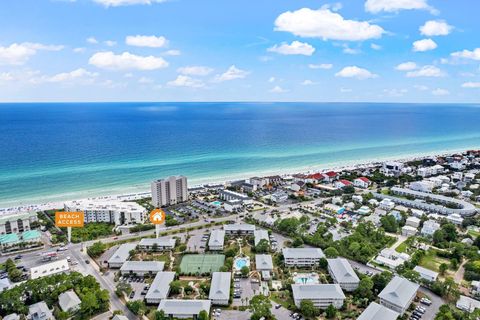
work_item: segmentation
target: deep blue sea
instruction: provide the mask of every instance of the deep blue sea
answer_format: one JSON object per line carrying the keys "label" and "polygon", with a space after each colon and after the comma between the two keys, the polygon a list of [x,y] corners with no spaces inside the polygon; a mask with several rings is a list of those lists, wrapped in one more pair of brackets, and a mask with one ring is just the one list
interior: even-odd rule
{"label": "deep blue sea", "polygon": [[151,180],[177,174],[187,175],[191,184],[262,174],[328,167],[358,162],[473,148],[480,148],[480,105],[369,104],[313,103],[223,103],[48,103],[0,104],[0,207],[21,203],[39,203],[148,189]]}

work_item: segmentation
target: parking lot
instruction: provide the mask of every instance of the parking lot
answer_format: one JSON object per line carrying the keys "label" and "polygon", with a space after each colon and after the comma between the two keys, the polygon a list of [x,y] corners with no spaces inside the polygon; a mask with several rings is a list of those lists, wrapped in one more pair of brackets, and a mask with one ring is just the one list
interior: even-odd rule
{"label": "parking lot", "polygon": [[221,310],[220,314],[218,316],[212,315],[211,319],[218,320],[249,320],[251,315],[249,311],[228,310]]}
{"label": "parking lot", "polygon": [[[234,278],[239,280],[234,281],[234,293],[233,305],[236,306],[248,305],[250,298],[259,293],[260,286],[258,282],[253,283],[250,278]],[[238,291],[238,295],[234,295],[237,293]]]}
{"label": "parking lot", "polygon": [[187,251],[192,252],[197,252],[201,253],[205,252],[207,246],[209,235],[208,237],[208,233],[199,233],[201,234],[196,234],[190,235],[190,237],[187,243]]}
{"label": "parking lot", "polygon": [[139,300],[137,299],[143,300],[147,291],[149,287],[149,284],[144,281],[146,280],[142,277],[131,277],[125,276],[121,278],[120,279],[119,283],[121,282],[128,283],[132,288],[132,292],[130,296],[129,297],[130,300]]}

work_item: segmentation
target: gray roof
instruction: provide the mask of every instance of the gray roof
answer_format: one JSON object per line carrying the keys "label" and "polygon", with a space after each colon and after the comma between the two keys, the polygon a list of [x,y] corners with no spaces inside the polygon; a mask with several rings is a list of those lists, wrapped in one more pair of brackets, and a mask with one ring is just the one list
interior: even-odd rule
{"label": "gray roof", "polygon": [[438,277],[439,273],[436,272],[425,268],[420,266],[416,266],[413,270],[421,274],[423,274],[431,277],[436,278]]}
{"label": "gray roof", "polygon": [[359,317],[357,320],[395,320],[398,318],[399,314],[375,302],[372,302],[364,311]]}
{"label": "gray roof", "polygon": [[29,306],[29,316],[30,316],[32,320],[38,320],[49,319],[53,317],[52,313],[51,312],[47,305],[44,301],[40,301],[42,302],[39,302]]}
{"label": "gray roof", "polygon": [[325,257],[322,250],[318,248],[283,248],[282,251],[284,258],[321,258]]}
{"label": "gray roof", "polygon": [[59,295],[58,298],[60,307],[63,311],[67,311],[71,309],[75,308],[79,305],[80,305],[81,301],[77,295],[73,290],[69,290]]}
{"label": "gray roof", "polygon": [[129,320],[126,316],[122,315],[116,315],[111,319],[114,320]]}
{"label": "gray roof", "polygon": [[345,282],[350,283],[355,282],[359,282],[360,280],[351,266],[348,261],[344,258],[338,258],[334,259],[327,259],[329,267],[334,276],[337,281],[341,283]]}
{"label": "gray roof", "polygon": [[256,269],[267,270],[273,270],[273,264],[271,255],[265,254],[257,254],[256,253],[255,258]]}
{"label": "gray roof", "polygon": [[4,317],[3,320],[20,320],[20,316],[18,314],[14,313],[10,314]]}
{"label": "gray roof", "polygon": [[269,241],[269,236],[267,231],[262,229],[258,229],[254,231],[254,242],[255,246],[263,239],[267,240],[268,243]]}
{"label": "gray roof", "polygon": [[174,247],[176,242],[177,241],[173,238],[142,238],[139,244],[141,246],[152,246],[155,244],[156,244],[160,247]]}
{"label": "gray roof", "polygon": [[135,249],[136,248],[136,244],[128,243],[120,245],[120,246],[108,261],[109,265],[111,263],[121,263],[125,262],[128,259],[130,251]]}
{"label": "gray roof", "polygon": [[175,272],[158,272],[155,277],[145,297],[147,299],[163,299],[167,298],[170,286],[170,283],[174,280],[175,276]]}
{"label": "gray roof", "polygon": [[293,284],[292,289],[293,295],[295,299],[345,299],[345,296],[339,284]]}
{"label": "gray roof", "polygon": [[158,272],[163,271],[165,263],[166,262],[160,261],[126,261],[119,270],[124,271],[131,271],[150,272],[148,271],[154,272]]}
{"label": "gray roof", "polygon": [[231,272],[214,272],[212,275],[211,285],[209,295],[209,300],[220,300],[229,299],[230,293],[231,276]]}
{"label": "gray roof", "polygon": [[197,315],[203,310],[209,313],[211,302],[210,300],[186,300],[166,299],[162,299],[158,307],[158,310],[163,310],[166,315]]}
{"label": "gray roof", "polygon": [[226,224],[223,226],[225,231],[255,231],[255,225],[247,224]]}
{"label": "gray roof", "polygon": [[211,233],[208,244],[209,248],[211,246],[223,246],[224,244],[225,232],[224,230],[216,229],[211,232]]}
{"label": "gray roof", "polygon": [[403,308],[407,307],[408,303],[409,303],[412,296],[414,296],[419,288],[419,285],[412,282],[404,278],[398,277],[400,276],[395,276],[380,293],[379,297],[387,301]]}

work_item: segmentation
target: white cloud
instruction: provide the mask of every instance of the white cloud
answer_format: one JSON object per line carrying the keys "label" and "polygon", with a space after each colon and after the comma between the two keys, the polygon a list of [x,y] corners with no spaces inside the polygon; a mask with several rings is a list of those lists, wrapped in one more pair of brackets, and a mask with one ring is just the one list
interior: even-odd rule
{"label": "white cloud", "polygon": [[307,66],[311,69],[325,69],[323,70],[331,69],[333,66],[333,64],[324,63],[322,64],[310,64]]}
{"label": "white cloud", "polygon": [[365,3],[365,11],[372,13],[378,13],[383,11],[386,12],[397,12],[403,10],[417,10],[421,9],[425,10],[429,10],[434,13],[436,11],[429,5],[427,0],[367,0]]}
{"label": "white cloud", "polygon": [[346,54],[350,54],[353,55],[361,53],[361,50],[357,48],[358,49],[352,48],[351,49],[348,45],[344,44],[343,47],[343,48],[342,52]]}
{"label": "white cloud", "polygon": [[86,48],[82,47],[76,47],[78,48],[74,48],[73,51],[75,53],[84,53],[86,50]]}
{"label": "white cloud", "polygon": [[284,55],[303,55],[310,56],[315,52],[315,48],[309,44],[298,41],[293,41],[291,44],[283,43],[280,45],[275,45],[272,47],[267,49],[267,51],[272,52],[273,52]]}
{"label": "white cloud", "polygon": [[393,88],[395,89],[384,89],[383,92],[388,96],[394,97],[398,97],[405,96],[403,95],[409,91],[406,89],[397,89]]}
{"label": "white cloud", "polygon": [[32,83],[40,83],[49,82],[53,83],[68,82],[77,81],[87,83],[93,83],[94,78],[98,77],[99,74],[95,72],[91,72],[86,70],[82,68],[78,68],[78,69],[68,72],[59,73],[52,76],[44,76],[37,78],[32,79]]}
{"label": "white cloud", "polygon": [[110,47],[112,47],[116,45],[117,43],[116,41],[110,40],[106,40],[108,41],[104,41],[104,44]]}
{"label": "white cloud", "polygon": [[413,51],[418,52],[423,52],[435,49],[437,48],[437,44],[431,39],[424,39],[420,40],[413,42]]}
{"label": "white cloud", "polygon": [[317,82],[315,82],[311,80],[307,79],[305,80],[300,84],[306,86],[312,85],[315,85],[319,83]]}
{"label": "white cloud", "polygon": [[214,81],[219,82],[228,81],[236,79],[241,79],[246,77],[249,73],[248,71],[242,70],[238,68],[234,65],[233,65],[229,67],[229,68],[225,73],[218,75],[215,77]]}
{"label": "white cloud", "polygon": [[213,72],[213,69],[209,67],[205,66],[186,66],[177,69],[177,72],[185,75],[204,76],[205,76]]}
{"label": "white cloud", "polygon": [[462,86],[464,88],[480,88],[480,82],[465,82],[467,83],[463,83]]}
{"label": "white cloud", "polygon": [[24,42],[26,43],[14,43],[7,47],[0,46],[0,65],[23,65],[33,56],[40,50],[49,51],[58,51],[63,49],[63,46],[59,45],[47,45],[36,43]]}
{"label": "white cloud", "polygon": [[452,26],[448,25],[445,21],[439,20],[431,20],[429,21],[428,21],[422,26],[419,29],[422,35],[429,36],[444,36],[449,34],[453,28]]}
{"label": "white cloud", "polygon": [[165,46],[168,44],[168,40],[165,37],[161,36],[157,37],[157,36],[136,35],[134,36],[127,36],[125,40],[125,44],[132,46],[143,47],[160,48]]}
{"label": "white cloud", "polygon": [[382,48],[383,47],[377,44],[373,43],[369,46],[373,49],[376,50],[381,50]]}
{"label": "white cloud", "polygon": [[459,58],[469,59],[476,60],[480,60],[480,48],[477,48],[472,51],[468,50],[465,50],[452,53],[451,56]]}
{"label": "white cloud", "polygon": [[425,91],[429,89],[429,87],[424,85],[414,85],[414,88],[421,91]]}
{"label": "white cloud", "polygon": [[419,69],[414,71],[407,72],[406,76],[410,78],[415,77],[442,77],[446,75],[437,67],[432,65],[426,65]]}
{"label": "white cloud", "polygon": [[285,89],[284,89],[281,87],[277,85],[278,86],[276,86],[269,90],[269,92],[274,93],[284,93],[289,91]]}
{"label": "white cloud", "polygon": [[168,62],[161,57],[149,56],[141,56],[132,54],[128,52],[124,52],[121,54],[117,55],[110,51],[104,52],[98,52],[91,56],[89,60],[89,64],[93,65],[99,68],[111,70],[127,70],[131,69],[144,70],[152,70],[164,68],[168,66]]}
{"label": "white cloud", "polygon": [[414,62],[408,61],[410,62],[405,62],[400,64],[395,67],[395,70],[402,71],[411,71],[417,69],[417,64]]}
{"label": "white cloud", "polygon": [[439,96],[443,96],[448,95],[451,93],[448,90],[440,88],[438,88],[434,90],[431,93],[434,95]]}
{"label": "white cloud", "polygon": [[278,16],[275,22],[275,30],[290,32],[297,36],[306,37],[321,38],[325,40],[363,41],[369,39],[380,38],[385,31],[380,26],[371,24],[365,21],[346,20],[339,14],[326,9],[313,10],[308,8],[303,8],[296,11],[287,11]]}
{"label": "white cloud", "polygon": [[150,84],[154,82],[155,81],[151,78],[146,77],[142,77],[138,79],[138,82],[141,84]]}
{"label": "white cloud", "polygon": [[269,83],[272,83],[276,81],[276,78],[272,76],[272,78],[271,76],[268,80]]}
{"label": "white cloud", "polygon": [[335,74],[336,77],[353,78],[355,78],[361,80],[373,78],[375,78],[379,76],[375,74],[366,69],[361,68],[356,66],[349,66],[342,69],[342,70]]}
{"label": "white cloud", "polygon": [[172,49],[174,50],[169,50],[163,53],[164,55],[173,56],[177,56],[181,55],[181,51],[180,50],[176,50]]}
{"label": "white cloud", "polygon": [[167,0],[92,0],[95,2],[105,6],[106,7],[114,7],[132,5],[151,5],[151,4],[164,2]]}
{"label": "white cloud", "polygon": [[174,80],[167,83],[168,86],[180,87],[201,88],[205,86],[205,85],[201,80],[195,79],[185,75],[178,75],[178,77]]}
{"label": "white cloud", "polygon": [[14,80],[14,76],[9,72],[4,72],[0,73],[0,82],[5,82],[9,81]]}
{"label": "white cloud", "polygon": [[98,40],[94,37],[90,37],[86,39],[86,42],[92,44],[98,44]]}

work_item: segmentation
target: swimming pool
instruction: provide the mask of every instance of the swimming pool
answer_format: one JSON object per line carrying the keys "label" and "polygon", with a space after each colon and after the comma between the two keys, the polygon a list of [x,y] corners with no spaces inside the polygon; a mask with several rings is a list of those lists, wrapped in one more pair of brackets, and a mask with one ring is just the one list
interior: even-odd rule
{"label": "swimming pool", "polygon": [[319,282],[319,278],[317,274],[313,273],[312,274],[300,273],[302,274],[298,274],[294,275],[293,280],[296,284],[318,284]]}
{"label": "swimming pool", "polygon": [[212,202],[211,203],[211,204],[216,206],[220,206],[223,204],[219,201],[214,201]]}
{"label": "swimming pool", "polygon": [[240,257],[236,259],[235,258],[234,265],[235,269],[239,271],[240,270],[245,266],[249,267],[250,265],[250,259],[247,257]]}

